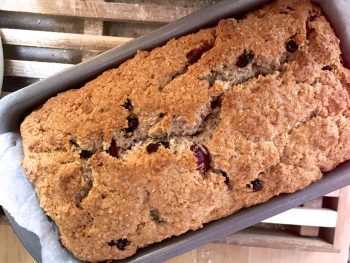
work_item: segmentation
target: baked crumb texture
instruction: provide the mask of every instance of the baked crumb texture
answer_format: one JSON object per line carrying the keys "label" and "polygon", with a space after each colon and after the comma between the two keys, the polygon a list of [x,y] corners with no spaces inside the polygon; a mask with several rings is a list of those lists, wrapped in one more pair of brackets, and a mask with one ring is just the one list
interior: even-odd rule
{"label": "baked crumb texture", "polygon": [[67,91],[52,98],[26,118],[21,126],[25,157],[23,167],[36,189],[42,207],[58,226],[63,244],[79,259],[89,261],[120,259],[133,255],[137,249],[173,236],[202,227],[204,223],[229,215],[242,208],[264,202],[281,193],[290,193],[303,188],[322,177],[322,173],[330,170],[340,163],[350,158],[350,115],[349,106],[350,72],[341,65],[339,43],[330,25],[317,7],[306,1],[289,0],[276,2],[250,14],[241,20],[230,19],[219,21],[218,26],[173,40],[149,52],[141,51],[117,68],[109,70],[79,89]]}

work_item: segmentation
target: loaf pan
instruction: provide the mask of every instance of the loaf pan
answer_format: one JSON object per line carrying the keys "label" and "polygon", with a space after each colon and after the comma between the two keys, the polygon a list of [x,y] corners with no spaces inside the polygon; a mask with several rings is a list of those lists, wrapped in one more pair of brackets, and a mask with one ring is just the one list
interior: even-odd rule
{"label": "loaf pan", "polygon": [[[149,50],[164,43],[169,39],[197,31],[199,29],[214,25],[222,18],[233,17],[254,9],[269,1],[267,0],[225,0],[178,20],[148,34],[131,41],[121,47],[113,49],[100,55],[93,59],[73,67],[44,80],[8,95],[0,101],[0,134],[12,131],[18,131],[21,121],[34,108],[59,92],[74,88],[78,88],[107,69],[117,66],[135,54],[137,50]],[[275,215],[318,197],[350,184],[350,161],[340,164],[336,169],[324,175],[323,179],[296,193],[281,195],[272,199],[265,203],[241,210],[228,217],[208,223],[201,230],[190,231],[180,236],[170,238],[161,242],[139,250],[134,256],[117,262],[149,263],[160,262],[191,250],[202,245],[243,229]],[[13,228],[28,251],[37,261],[41,263],[41,247],[37,237],[19,226],[9,214],[5,211]]]}

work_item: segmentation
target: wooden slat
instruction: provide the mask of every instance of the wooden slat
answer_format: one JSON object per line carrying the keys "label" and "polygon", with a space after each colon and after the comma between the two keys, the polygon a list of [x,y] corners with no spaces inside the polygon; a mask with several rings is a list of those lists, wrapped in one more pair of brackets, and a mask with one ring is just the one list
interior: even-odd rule
{"label": "wooden slat", "polygon": [[298,231],[299,235],[304,236],[312,237],[316,237],[319,236],[319,227],[309,226],[300,226],[299,230]]}
{"label": "wooden slat", "polygon": [[17,76],[21,77],[40,78],[45,78],[50,76],[74,65],[70,64],[53,63],[43,62],[29,61],[11,60],[4,60],[5,69],[4,76]]}
{"label": "wooden slat", "polygon": [[335,227],[337,222],[337,212],[329,209],[323,209],[307,208],[300,207],[291,209],[268,219],[263,221],[265,223],[296,225],[314,226],[323,227]]}
{"label": "wooden slat", "polygon": [[290,249],[294,250],[295,249],[309,251],[338,252],[331,244],[321,239],[315,238],[308,238],[297,236],[293,234],[283,231],[274,230],[254,229],[247,229],[228,236],[215,242],[221,243],[244,246],[261,247],[267,248]]}
{"label": "wooden slat", "polygon": [[202,247],[167,261],[163,263],[189,263],[187,262],[196,263],[347,263],[347,256],[348,252],[344,251],[340,253],[326,252],[302,251],[285,249],[263,248],[257,247],[240,246],[225,244],[210,243]]}
{"label": "wooden slat", "polygon": [[120,37],[102,36],[98,36],[90,34],[88,35],[68,33],[51,32],[43,31],[26,30],[16,29],[1,28],[0,33],[3,43],[6,44],[23,46],[44,47],[52,48],[69,49],[76,49],[80,50],[85,49],[91,51],[104,51],[124,44],[133,38]]}
{"label": "wooden slat", "polygon": [[99,21],[90,19],[85,19],[83,28],[84,34],[93,35],[101,36],[103,33],[103,21]]}
{"label": "wooden slat", "polygon": [[[83,30],[84,34],[100,36],[103,35],[103,21],[98,20],[86,19],[84,21]],[[85,61],[95,56],[96,56],[96,52],[90,52],[89,50],[85,49],[83,49],[82,56],[82,60]],[[96,0],[94,1],[102,3],[105,1],[101,0]]]}
{"label": "wooden slat", "polygon": [[337,227],[335,228],[334,237],[334,244],[333,242],[334,247],[340,249],[349,248],[350,242],[350,222],[349,218],[350,212],[350,186],[348,186],[341,189],[340,190],[339,198],[338,207],[337,209],[339,214],[337,222]]}
{"label": "wooden slat", "polygon": [[108,20],[135,21],[162,22],[169,22],[189,14],[200,8],[196,7],[183,7],[171,5],[171,7],[163,5],[134,4],[118,3],[96,2],[92,0],[70,0],[72,1],[62,0],[51,1],[43,0],[33,0],[29,1],[21,0],[0,0],[0,10],[51,15],[70,16]]}
{"label": "wooden slat", "polygon": [[[102,36],[103,32],[103,21],[97,21],[89,19],[85,19],[84,21],[84,25],[83,29],[84,31],[84,35],[87,34],[89,35]],[[98,52],[100,51],[91,50],[84,48],[83,47],[82,54],[82,61],[85,61],[96,56],[97,55],[103,51]]]}
{"label": "wooden slat", "polygon": [[[307,226],[301,225],[303,226],[300,226],[298,231],[301,236],[319,236],[319,227],[311,226]],[[303,207],[308,208],[322,208],[323,201],[323,197],[320,197],[310,201],[303,204]]]}

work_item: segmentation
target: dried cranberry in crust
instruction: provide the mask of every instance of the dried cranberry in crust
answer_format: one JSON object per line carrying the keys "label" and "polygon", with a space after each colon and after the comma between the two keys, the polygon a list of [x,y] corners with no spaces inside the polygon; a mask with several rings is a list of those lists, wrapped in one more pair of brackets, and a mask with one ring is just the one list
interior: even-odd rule
{"label": "dried cranberry in crust", "polygon": [[125,250],[125,249],[130,243],[130,241],[129,240],[125,238],[120,238],[122,239],[114,240],[113,240],[109,242],[108,243],[109,246],[117,246],[117,248],[121,250]]}
{"label": "dried cranberry in crust", "polygon": [[252,51],[249,51],[249,54],[245,49],[243,53],[243,54],[239,56],[236,62],[236,66],[242,68],[246,67],[253,59],[254,57],[254,55]]}
{"label": "dried cranberry in crust", "polygon": [[136,117],[131,117],[131,116],[127,118],[128,122],[128,128],[125,129],[126,132],[129,133],[133,132],[138,126],[139,124],[138,118]]}
{"label": "dried cranberry in crust", "polygon": [[332,69],[332,67],[328,65],[325,66],[321,68],[323,71],[331,71]]}
{"label": "dried cranberry in crust", "polygon": [[118,157],[118,148],[116,143],[114,139],[112,139],[110,146],[108,150],[108,152],[111,156],[116,157]]}
{"label": "dried cranberry in crust", "polygon": [[197,170],[201,171],[200,172],[200,173],[204,174],[211,168],[210,161],[211,163],[211,159],[210,154],[208,150],[205,146],[198,144],[193,144],[190,148],[190,149],[193,153],[197,159]]}
{"label": "dried cranberry in crust", "polygon": [[252,181],[251,182],[251,183],[253,187],[253,191],[256,192],[261,190],[262,188],[262,184],[261,180],[257,179],[256,179]]}
{"label": "dried cranberry in crust", "polygon": [[211,109],[215,109],[216,108],[221,107],[221,97],[218,97],[214,98],[211,102]]}
{"label": "dried cranberry in crust", "polygon": [[151,143],[147,145],[146,150],[148,153],[152,153],[157,151],[160,145],[160,143],[156,142],[158,143]]}
{"label": "dried cranberry in crust", "polygon": [[291,53],[296,53],[294,52],[298,51],[299,47],[295,40],[294,39],[290,39],[286,44],[286,46],[285,46],[287,51]]}
{"label": "dried cranberry in crust", "polygon": [[209,50],[213,47],[213,45],[208,43],[203,43],[197,48],[195,48],[190,51],[186,54],[186,58],[188,59],[188,63],[191,64],[193,64],[197,62],[201,57],[203,53]]}

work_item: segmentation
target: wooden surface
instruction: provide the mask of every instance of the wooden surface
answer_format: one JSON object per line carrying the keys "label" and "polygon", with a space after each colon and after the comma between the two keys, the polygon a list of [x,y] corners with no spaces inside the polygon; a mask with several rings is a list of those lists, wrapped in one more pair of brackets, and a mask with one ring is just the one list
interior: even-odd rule
{"label": "wooden surface", "polygon": [[0,213],[0,263],[35,263],[34,259],[30,256],[16,236],[13,231],[11,227],[8,223],[5,217]]}
{"label": "wooden surface", "polygon": [[111,20],[153,22],[169,22],[175,20],[191,13],[198,9],[200,7],[194,8],[172,5],[170,9],[169,6],[149,4],[137,4],[113,3],[90,0],[73,0],[69,1],[61,0],[50,1],[44,0],[36,0],[34,5],[32,1],[16,0],[0,0],[0,4],[1,10],[51,15],[70,16],[85,18],[97,18],[105,20]]}
{"label": "wooden surface", "polygon": [[71,64],[61,63],[42,62],[32,61],[12,60],[4,59],[4,76],[10,76],[14,75],[22,77],[41,78],[46,78],[52,75],[70,67],[74,65]]}
{"label": "wooden surface", "polygon": [[[319,236],[319,226],[309,226],[301,225],[299,228],[298,233],[302,236]],[[323,202],[323,198],[321,197],[315,199],[303,204],[303,207],[306,208],[322,208]],[[334,219],[337,220],[337,218]],[[318,221],[317,218],[316,220]]]}
{"label": "wooden surface", "polygon": [[117,47],[127,42],[133,38],[122,37],[102,36],[96,36],[96,34],[82,34],[70,33],[54,32],[44,31],[28,30],[5,28],[0,28],[0,33],[3,44],[22,46],[42,47],[55,48],[76,49],[80,50],[83,49],[87,49],[93,51],[104,51],[112,48]]}
{"label": "wooden surface", "polygon": [[190,262],[203,263],[224,263],[228,262],[237,263],[347,263],[347,251],[340,253],[313,252],[305,251],[298,251],[278,249],[274,249],[238,246],[219,244],[209,244],[205,246],[170,260],[166,263],[186,263]]}
{"label": "wooden surface", "polygon": [[257,229],[253,227],[241,231],[232,235],[229,235],[213,243],[227,244],[232,245],[252,247],[274,248],[279,249],[286,249],[302,251],[313,251],[317,252],[321,251],[326,252],[340,252],[340,249],[334,249],[332,244],[328,242],[318,238],[307,238],[297,235],[297,233],[291,233],[286,231],[276,230]]}
{"label": "wooden surface", "polygon": [[[96,37],[98,36],[102,36],[103,34],[103,23],[105,23],[101,20],[85,19],[83,23],[83,31],[84,35],[92,35]],[[88,48],[83,48],[82,53],[82,61],[85,61],[91,58],[92,58],[100,52],[101,51],[95,50],[91,50]],[[104,3],[104,0],[95,0],[95,2]]]}
{"label": "wooden surface", "polygon": [[338,203],[338,212],[339,214],[337,220],[337,226],[339,226],[334,229],[335,232],[334,238],[334,248],[339,249],[344,249],[344,246],[348,246],[346,247],[349,248],[350,242],[350,186],[344,187],[346,188],[341,189],[339,197],[340,197]]}

